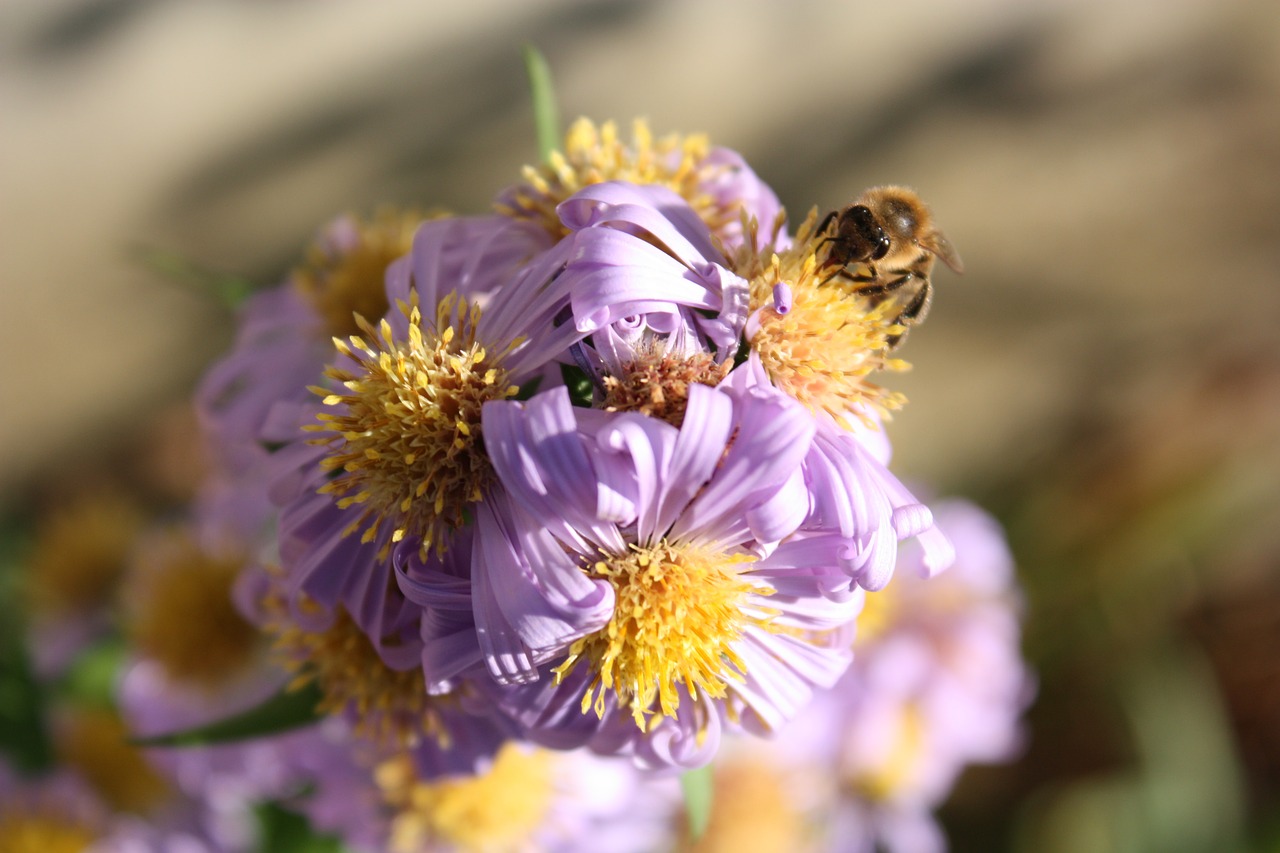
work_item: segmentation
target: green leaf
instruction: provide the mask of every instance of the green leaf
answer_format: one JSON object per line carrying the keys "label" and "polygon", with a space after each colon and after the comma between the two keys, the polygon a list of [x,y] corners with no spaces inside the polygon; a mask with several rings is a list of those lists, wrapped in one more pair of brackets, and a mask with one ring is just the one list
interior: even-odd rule
{"label": "green leaf", "polygon": [[524,401],[529,399],[536,394],[543,378],[542,376],[537,376],[520,386],[519,390],[514,399],[520,401]]}
{"label": "green leaf", "polygon": [[284,690],[248,711],[202,726],[160,735],[131,739],[132,744],[143,747],[180,746],[196,746],[242,740],[274,734],[312,724],[322,718],[317,709],[324,697],[319,687],[312,682],[296,690]]}
{"label": "green leaf", "polygon": [[258,849],[267,853],[338,853],[346,849],[335,836],[317,834],[305,817],[278,803],[268,802],[260,805],[255,809],[260,828]]}
{"label": "green leaf", "polygon": [[572,405],[580,407],[591,407],[593,399],[593,390],[591,380],[582,369],[574,365],[568,365],[562,364],[560,367],[563,380],[568,389]]}
{"label": "green leaf", "polygon": [[551,153],[559,147],[561,138],[558,112],[553,83],[549,66],[545,58],[537,48],[527,43],[522,50],[526,68],[529,77],[540,160],[549,161]]}
{"label": "green leaf", "polygon": [[101,639],[93,646],[80,653],[58,685],[57,690],[60,697],[76,704],[104,707],[113,707],[115,703],[118,677],[126,656],[124,640],[117,636]]}
{"label": "green leaf", "polygon": [[711,764],[700,768],[684,772],[680,778],[685,804],[690,840],[695,842],[701,838],[709,824],[713,802],[713,774]]}
{"label": "green leaf", "polygon": [[26,601],[22,562],[30,546],[26,520],[16,517],[0,518],[0,754],[23,773],[35,773],[53,765],[54,757],[45,721],[46,696],[42,685],[34,675],[26,644],[26,624],[21,608]]}
{"label": "green leaf", "polygon": [[231,309],[235,309],[257,289],[254,283],[245,278],[204,268],[178,253],[165,249],[143,246],[134,248],[133,253],[138,262],[168,281],[189,287],[214,299]]}

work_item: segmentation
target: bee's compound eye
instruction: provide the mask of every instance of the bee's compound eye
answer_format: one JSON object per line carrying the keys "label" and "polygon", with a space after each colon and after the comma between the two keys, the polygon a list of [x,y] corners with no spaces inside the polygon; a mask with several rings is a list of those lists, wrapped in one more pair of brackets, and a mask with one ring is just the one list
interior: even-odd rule
{"label": "bee's compound eye", "polygon": [[876,248],[872,256],[872,260],[881,260],[888,252],[891,245],[891,241],[889,235],[882,232]]}

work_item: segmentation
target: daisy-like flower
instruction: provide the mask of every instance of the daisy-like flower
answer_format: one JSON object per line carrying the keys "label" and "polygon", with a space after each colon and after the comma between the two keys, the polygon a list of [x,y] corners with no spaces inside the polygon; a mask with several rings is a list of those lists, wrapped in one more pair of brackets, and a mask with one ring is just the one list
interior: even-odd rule
{"label": "daisy-like flower", "polygon": [[84,647],[109,628],[112,607],[135,540],[144,523],[143,511],[126,495],[109,490],[73,496],[40,520],[23,579],[28,604],[34,669],[42,677],[53,678],[61,673]]}
{"label": "daisy-like flower", "polygon": [[38,781],[23,781],[0,759],[0,849],[9,853],[80,853],[109,832],[109,823],[106,810],[83,781],[65,769]]}
{"label": "daisy-like flower", "polygon": [[[545,334],[565,297],[554,290],[567,247],[552,248],[529,260],[530,249],[547,239],[529,225],[488,216],[480,220],[444,219],[427,222],[417,232],[413,252],[388,269],[387,291],[394,308],[377,325],[361,320],[366,335],[337,340],[339,358],[326,370],[329,387],[313,386],[313,400],[289,408],[277,407],[272,417],[292,439],[273,456],[273,499],[281,504],[279,549],[293,621],[310,634],[324,633],[344,611],[392,668],[407,670],[418,658],[418,609],[408,608],[393,581],[388,557],[392,544],[409,537],[425,552],[447,548],[449,530],[460,523],[493,480],[481,443],[480,407],[488,400],[503,399],[540,370],[578,334],[569,324],[557,334]],[[491,300],[498,287],[514,298]]]}
{"label": "daisy-like flower", "polygon": [[630,144],[620,138],[616,124],[610,121],[598,126],[584,117],[573,123],[566,135],[563,151],[553,152],[545,165],[524,167],[523,181],[501,193],[497,205],[499,213],[539,223],[557,240],[570,233],[556,207],[586,187],[605,182],[623,182],[635,185],[664,187],[686,201],[706,225],[726,246],[737,247],[745,238],[743,222],[755,221],[765,230],[781,222],[782,210],[775,193],[756,176],[740,155],[728,149],[711,146],[705,135],[671,135],[655,141],[646,121],[634,122]]}
{"label": "daisy-like flower", "polygon": [[902,371],[910,367],[905,361],[889,355],[893,342],[904,330],[895,320],[890,302],[872,307],[843,276],[832,278],[822,265],[823,240],[816,230],[816,209],[804,220],[791,247],[768,246],[758,253],[745,246],[737,250],[729,265],[750,282],[750,318],[744,335],[753,356],[774,385],[817,412],[826,414],[847,430],[855,420],[870,424],[869,413],[886,414],[901,407],[906,398],[871,381],[879,371]]}
{"label": "daisy-like flower", "polygon": [[676,779],[648,780],[629,762],[605,759],[582,752],[564,753],[511,742],[474,770],[441,777],[425,777],[414,753],[376,755],[318,750],[306,760],[315,777],[312,789],[289,803],[307,815],[317,829],[337,835],[353,850],[371,853],[522,853],[534,851],[639,853],[659,849],[662,836],[661,819],[679,793]]}
{"label": "daisy-like flower", "polygon": [[234,549],[263,536],[273,513],[267,494],[268,446],[288,439],[275,434],[268,417],[275,406],[309,400],[308,386],[319,380],[334,336],[355,333],[354,313],[379,318],[387,309],[384,280],[387,265],[408,252],[420,213],[385,209],[369,219],[341,215],[319,231],[300,263],[281,285],[252,295],[239,309],[237,336],[231,351],[206,372],[195,394],[196,411],[214,462],[213,474],[197,496],[197,512],[205,547]]}
{"label": "daisy-like flower", "polygon": [[950,502],[937,507],[939,525],[956,546],[956,563],[943,575],[927,580],[921,554],[913,550],[892,585],[870,596],[860,623],[856,665],[835,692],[836,701],[844,706],[849,723],[841,740],[839,775],[854,794],[849,806],[865,824],[881,827],[887,843],[895,850],[925,849],[893,841],[893,835],[928,836],[932,827],[931,810],[942,802],[966,764],[1007,761],[1021,746],[1020,716],[1033,695],[1033,680],[1019,653],[1020,602],[1011,558],[999,526],[991,517],[970,503]]}
{"label": "daisy-like flower", "polygon": [[[722,718],[762,731],[774,730],[805,704],[813,685],[831,685],[849,663],[848,651],[831,641],[847,627],[860,607],[860,595],[829,595],[842,541],[838,536],[793,536],[807,509],[800,467],[814,430],[803,408],[778,393],[759,390],[738,396],[696,384],[690,391],[684,428],[635,413],[610,414],[572,408],[563,389],[539,394],[526,403],[493,403],[485,408],[486,442],[509,499],[482,506],[476,538],[482,557],[473,561],[472,591],[478,640],[490,673],[501,685],[536,684],[498,699],[502,707],[528,727],[528,737],[564,745],[578,739],[602,751],[630,752],[646,763],[697,765],[714,753]],[[562,712],[572,705],[579,719]]]}

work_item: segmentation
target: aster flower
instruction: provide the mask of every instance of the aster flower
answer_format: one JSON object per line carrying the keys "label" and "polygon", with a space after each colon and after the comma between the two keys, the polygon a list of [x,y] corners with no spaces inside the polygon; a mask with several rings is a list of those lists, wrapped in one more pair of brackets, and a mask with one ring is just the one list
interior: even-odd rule
{"label": "aster flower", "polygon": [[0,850],[25,853],[73,853],[87,849],[94,841],[106,836],[110,828],[108,813],[85,782],[65,769],[39,780],[23,781],[0,759]]}
{"label": "aster flower", "polygon": [[[486,443],[509,498],[482,505],[477,529],[480,557],[472,561],[472,592],[477,638],[490,674],[501,685],[538,684],[498,699],[504,709],[529,727],[529,736],[568,745],[576,737],[603,751],[631,752],[656,763],[704,763],[714,751],[722,716],[763,731],[777,727],[803,705],[813,684],[832,684],[848,663],[848,652],[826,642],[857,614],[860,596],[823,597],[842,542],[837,536],[791,537],[805,514],[800,467],[814,430],[803,409],[781,395],[760,391],[737,396],[703,386],[691,387],[684,429],[633,413],[610,414],[572,408],[564,390],[545,392],[525,403],[501,402],[485,406]],[[579,718],[546,710],[576,706]],[[656,742],[685,745],[654,752]]]}
{"label": "aster flower", "polygon": [[[638,853],[656,849],[662,837],[659,819],[679,790],[673,778],[661,783],[646,780],[628,762],[604,759],[585,753],[562,753],[510,742],[475,770],[441,777],[424,777],[413,753],[378,755],[319,750],[307,760],[315,779],[312,790],[289,803],[307,815],[317,829],[337,835],[352,850],[374,853],[499,853],[540,850],[573,851],[603,850]],[[660,792],[660,797],[646,796],[649,791]]]}
{"label": "aster flower", "polygon": [[[376,327],[362,320],[365,335],[338,342],[339,356],[326,373],[331,387],[311,389],[321,398],[272,413],[290,442],[273,456],[273,499],[281,504],[279,548],[293,620],[309,634],[327,631],[341,609],[370,640],[389,667],[411,669],[419,653],[416,608],[407,608],[392,579],[388,557],[392,545],[409,536],[425,552],[446,549],[449,535],[493,480],[481,443],[480,405],[512,395],[519,384],[540,372],[578,334],[568,325],[559,335],[544,333],[565,297],[556,295],[555,279],[567,248],[552,248],[529,259],[530,247],[546,239],[528,225],[488,216],[480,221],[445,219],[425,223],[416,234],[413,252],[388,269],[387,289],[394,306]],[[499,285],[508,296],[485,309]]]}
{"label": "aster flower", "polygon": [[230,352],[208,370],[196,390],[195,403],[201,427],[214,459],[214,472],[196,499],[204,546],[215,550],[225,546],[234,549],[262,537],[273,513],[266,487],[268,448],[263,445],[282,441],[269,427],[272,407],[309,399],[308,387],[319,379],[334,336],[355,333],[354,314],[378,318],[388,309],[383,280],[387,266],[409,250],[414,229],[422,217],[417,212],[385,209],[368,221],[344,214],[323,227],[305,252],[302,262],[281,285],[255,294],[239,309],[236,340]]}
{"label": "aster flower", "polygon": [[588,119],[579,118],[566,134],[563,152],[554,152],[545,165],[524,168],[523,181],[501,193],[496,207],[500,213],[541,224],[556,240],[570,233],[557,208],[559,204],[585,188],[605,182],[624,182],[632,185],[661,187],[684,199],[712,233],[728,247],[736,247],[744,241],[744,222],[756,221],[764,229],[773,230],[782,220],[782,209],[774,192],[757,177],[740,155],[728,149],[711,146],[705,135],[671,135],[655,141],[646,122],[638,120],[634,123],[630,145],[620,138],[616,124],[608,121],[598,127]]}
{"label": "aster flower", "polygon": [[1032,680],[1019,654],[1018,599],[1010,557],[998,524],[971,504],[952,502],[937,506],[939,525],[956,546],[957,561],[945,575],[926,579],[921,548],[907,549],[903,566],[886,589],[869,595],[859,619],[854,664],[831,692],[820,694],[806,712],[774,742],[739,745],[756,760],[767,760],[782,778],[825,779],[829,789],[811,801],[810,812],[827,825],[827,849],[865,853],[881,848],[900,853],[946,850],[946,841],[932,814],[968,764],[1007,761],[1021,745],[1019,717],[1031,697]]}
{"label": "aster flower", "polygon": [[142,510],[128,496],[110,490],[75,495],[39,521],[24,577],[31,635],[30,646],[36,674],[51,680],[68,667],[76,655],[110,627],[111,611],[135,538],[145,521]]}

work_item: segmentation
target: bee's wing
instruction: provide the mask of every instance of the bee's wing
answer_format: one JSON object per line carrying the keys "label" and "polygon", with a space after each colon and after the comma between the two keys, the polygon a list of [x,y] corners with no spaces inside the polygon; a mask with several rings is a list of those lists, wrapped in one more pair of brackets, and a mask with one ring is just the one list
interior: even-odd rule
{"label": "bee's wing", "polygon": [[939,258],[952,270],[958,274],[964,273],[964,265],[958,253],[943,233],[935,229],[930,231],[919,239],[919,245]]}

